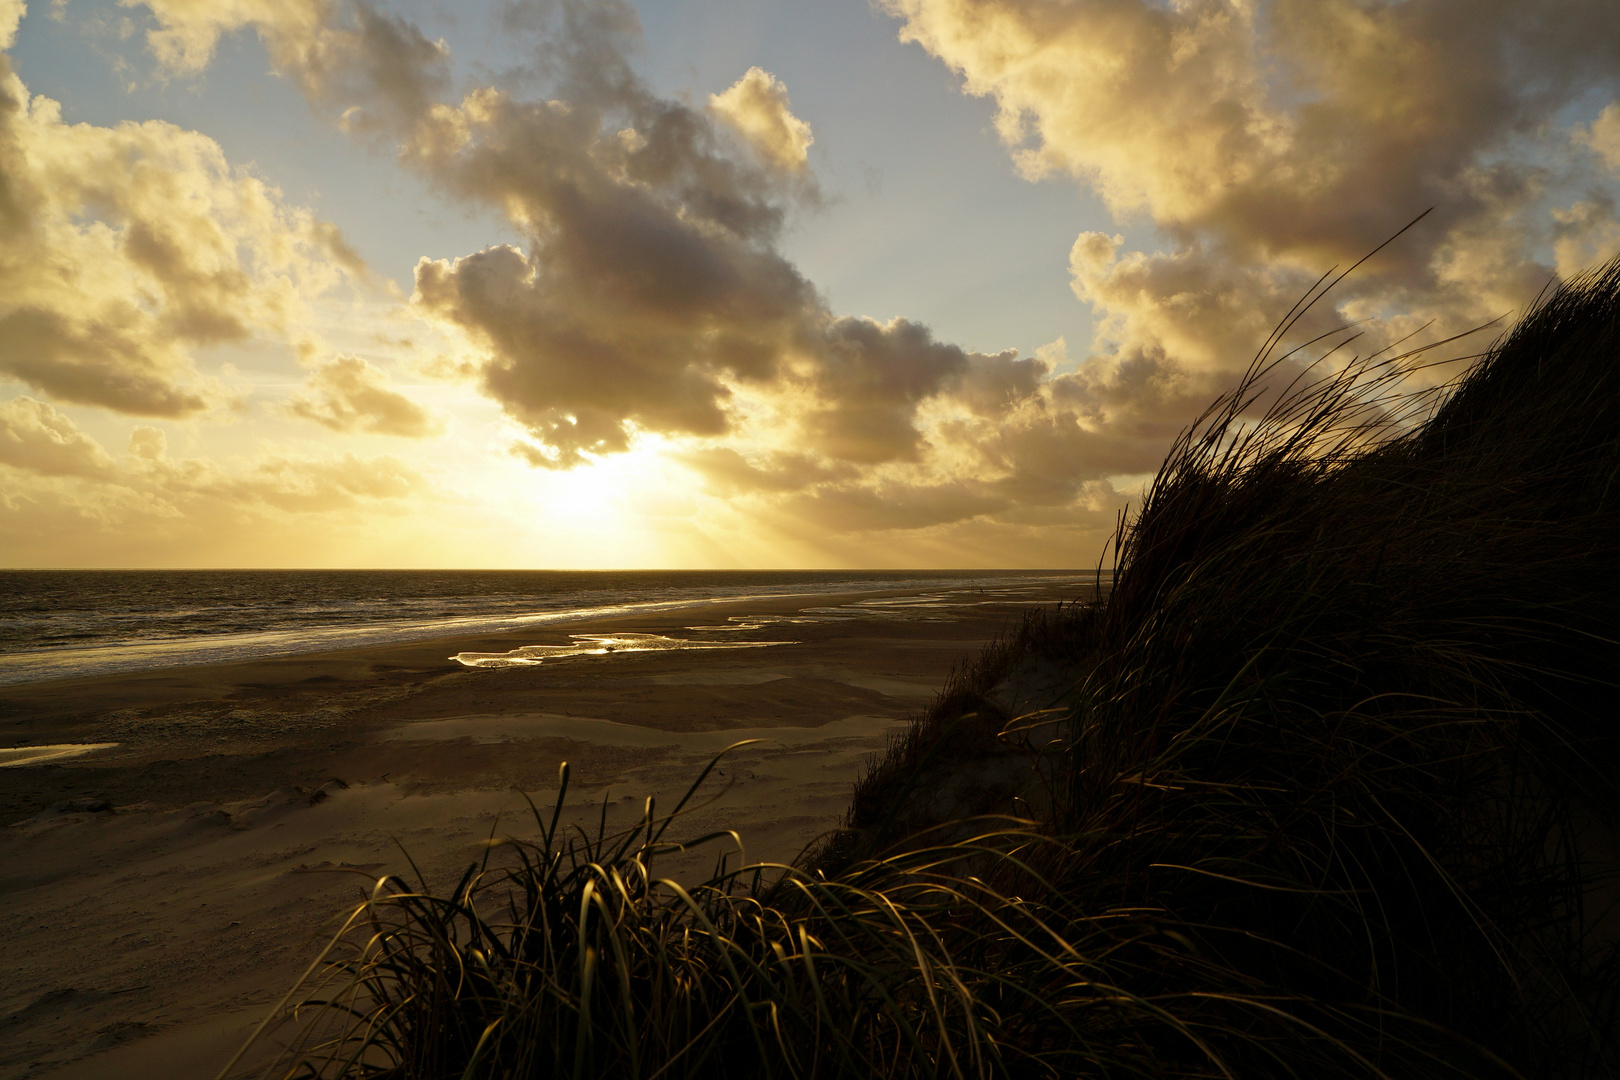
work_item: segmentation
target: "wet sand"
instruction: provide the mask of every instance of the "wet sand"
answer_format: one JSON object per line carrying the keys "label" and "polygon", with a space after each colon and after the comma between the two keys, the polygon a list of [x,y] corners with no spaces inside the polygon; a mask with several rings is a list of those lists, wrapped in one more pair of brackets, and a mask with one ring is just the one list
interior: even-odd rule
{"label": "wet sand", "polygon": [[[518,632],[0,688],[0,746],[16,751],[0,778],[0,902],[11,917],[0,961],[0,1077],[211,1077],[321,947],[332,924],[379,875],[408,871],[407,850],[433,887],[447,888],[494,834],[528,835],[522,790],[549,807],[563,760],[572,768],[571,818],[595,822],[604,798],[615,821],[637,816],[650,793],[669,806],[716,751],[741,738],[761,740],[726,756],[685,825],[690,833],[737,828],[749,859],[788,860],[840,818],[863,764],[930,699],[948,674],[1035,604],[1078,597],[1079,585],[916,602],[900,594],[753,600]],[[623,652],[507,667],[465,668],[448,657],[572,643],[570,635],[626,633],[771,645],[752,648]],[[717,855],[711,849],[667,869],[700,874]],[[50,756],[41,748],[112,743],[78,756]]]}

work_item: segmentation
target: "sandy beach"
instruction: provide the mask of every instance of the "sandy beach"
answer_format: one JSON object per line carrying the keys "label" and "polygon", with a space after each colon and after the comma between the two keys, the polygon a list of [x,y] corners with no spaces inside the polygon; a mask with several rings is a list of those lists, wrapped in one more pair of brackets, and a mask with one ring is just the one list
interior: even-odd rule
{"label": "sandy beach", "polygon": [[[925,705],[950,672],[1034,605],[1079,596],[1075,582],[983,596],[956,593],[946,602],[899,593],[738,601],[517,632],[0,688],[0,801],[0,899],[9,915],[7,947],[0,951],[0,1078],[211,1077],[316,954],[340,917],[381,874],[410,872],[406,851],[432,885],[444,887],[484,850],[490,836],[527,834],[525,792],[549,807],[562,761],[571,763],[570,818],[595,824],[605,796],[611,821],[638,817],[648,794],[670,805],[713,754],[742,738],[760,740],[728,755],[685,822],[687,835],[728,828],[740,831],[750,860],[787,860],[840,818],[860,769],[902,723]],[[729,643],[739,647],[606,652],[516,666],[467,667],[450,657],[577,644],[579,635],[639,635]],[[701,873],[718,854],[713,847],[665,869]]]}

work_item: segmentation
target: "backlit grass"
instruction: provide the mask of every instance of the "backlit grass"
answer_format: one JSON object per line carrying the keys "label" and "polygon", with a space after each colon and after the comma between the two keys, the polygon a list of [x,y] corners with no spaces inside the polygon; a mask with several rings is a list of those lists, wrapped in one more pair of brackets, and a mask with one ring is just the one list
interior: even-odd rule
{"label": "backlit grass", "polygon": [[[1315,367],[1269,352],[1175,444],[1138,514],[1121,527],[1112,592],[1032,623],[965,673],[857,790],[847,828],[792,866],[727,866],[690,888],[660,877],[682,806],[622,831],[564,834],[559,806],[537,812],[534,834],[442,895],[383,880],[297,998],[306,1036],[273,1075],[316,1077],[1313,1077],[1611,1076],[1620,1073],[1620,960],[1616,686],[1620,652],[1620,262],[1555,291],[1452,385],[1421,393],[1403,388],[1421,353],[1338,363],[1333,340]],[[1019,717],[997,715],[990,692],[1017,666],[1040,661],[1069,672],[1041,779],[1049,793],[1035,815],[934,823],[920,810],[930,777],[965,768]]]}

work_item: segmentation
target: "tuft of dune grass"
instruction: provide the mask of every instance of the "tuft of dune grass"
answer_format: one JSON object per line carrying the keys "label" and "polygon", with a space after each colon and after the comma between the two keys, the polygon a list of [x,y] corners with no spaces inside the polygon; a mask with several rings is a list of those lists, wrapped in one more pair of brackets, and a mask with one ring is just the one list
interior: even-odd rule
{"label": "tuft of dune grass", "polygon": [[[1451,385],[1420,393],[1402,388],[1423,354],[1368,359],[1308,365],[1273,348],[1175,444],[1137,515],[1120,529],[1112,591],[1031,622],[951,682],[937,704],[858,788],[847,828],[791,866],[727,866],[690,888],[659,876],[683,805],[618,833],[562,835],[558,809],[536,812],[536,837],[475,868],[446,896],[385,878],[296,994],[303,1038],[270,1075],[285,1077],[1217,1077],[1594,1077],[1620,1075],[1620,697],[1620,260],[1555,290]],[[1063,666],[1056,739],[1037,763],[1046,801],[984,807],[1005,815],[936,822],[919,809],[938,770],[970,770],[1030,719],[1001,713],[995,687],[1035,659]]]}

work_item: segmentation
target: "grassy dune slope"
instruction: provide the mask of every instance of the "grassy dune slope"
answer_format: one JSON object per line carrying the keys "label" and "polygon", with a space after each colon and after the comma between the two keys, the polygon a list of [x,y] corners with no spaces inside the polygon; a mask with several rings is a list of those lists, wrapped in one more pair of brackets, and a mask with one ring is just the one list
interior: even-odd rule
{"label": "grassy dune slope", "polygon": [[571,1076],[1029,1076],[1594,1077],[1620,1074],[1620,728],[1615,684],[1620,667],[1620,262],[1554,293],[1444,394],[1403,395],[1398,361],[1373,361],[1263,397],[1285,368],[1260,365],[1176,445],[1119,545],[1116,582],[1106,598],[1033,623],[963,675],[857,792],[848,829],[791,868],[725,869],[692,890],[659,880],[656,860],[680,819],[651,806],[641,830],[572,844],[545,828],[502,869],[474,868],[455,895],[436,898],[387,882],[332,953],[341,963],[305,995],[332,1003],[279,1075],[438,1077]]}

